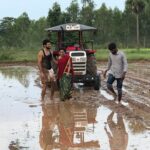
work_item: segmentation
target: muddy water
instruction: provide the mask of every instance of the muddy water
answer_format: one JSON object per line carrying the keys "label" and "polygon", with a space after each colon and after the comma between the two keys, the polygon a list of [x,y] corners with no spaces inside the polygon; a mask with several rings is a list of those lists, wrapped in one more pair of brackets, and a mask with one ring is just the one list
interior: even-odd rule
{"label": "muddy water", "polygon": [[[39,142],[38,138],[41,127],[41,107],[39,106],[40,102],[39,100],[40,96],[40,88],[36,87],[35,84],[34,80],[37,76],[37,73],[35,69],[28,67],[10,67],[6,68],[1,68],[0,71],[0,150],[7,150],[11,142],[20,143],[21,146],[26,147],[31,147],[28,149],[40,149]],[[37,105],[37,107],[35,108],[29,107],[32,105]]]}
{"label": "muddy water", "polygon": [[[0,68],[0,150],[7,150],[9,149],[14,150],[14,147],[18,147],[15,149],[32,150],[78,150],[127,150],[146,150],[150,149],[149,142],[150,144],[150,132],[148,127],[149,123],[149,115],[143,110],[136,107],[133,103],[129,103],[128,106],[119,106],[113,102],[112,98],[103,87],[99,92],[96,92],[92,89],[85,88],[81,86],[77,86],[73,94],[74,99],[70,101],[62,102],[59,101],[58,93],[55,94],[54,101],[50,101],[47,96],[44,102],[42,104],[40,98],[41,90],[35,81],[38,77],[37,70],[33,67],[14,67],[8,67]],[[136,115],[138,112],[139,116]]]}

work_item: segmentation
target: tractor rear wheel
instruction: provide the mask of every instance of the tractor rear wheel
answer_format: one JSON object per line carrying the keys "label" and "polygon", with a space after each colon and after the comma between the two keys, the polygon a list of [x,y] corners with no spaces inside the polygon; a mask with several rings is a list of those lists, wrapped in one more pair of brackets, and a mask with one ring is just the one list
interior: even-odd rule
{"label": "tractor rear wheel", "polygon": [[93,55],[89,55],[91,56],[87,56],[87,73],[91,75],[94,75],[94,77],[97,73],[97,69],[95,56]]}

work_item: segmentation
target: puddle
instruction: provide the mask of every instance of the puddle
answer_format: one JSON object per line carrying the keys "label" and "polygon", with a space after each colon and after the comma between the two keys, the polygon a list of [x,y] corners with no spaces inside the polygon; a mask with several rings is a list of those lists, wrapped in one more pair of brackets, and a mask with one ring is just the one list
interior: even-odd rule
{"label": "puddle", "polygon": [[[40,134],[40,142],[41,148],[54,149],[61,149],[59,150],[68,149],[76,149],[76,148],[92,150],[115,150],[113,149],[122,150],[129,150],[138,149],[140,150],[144,148],[149,149],[149,137],[150,133],[144,129],[138,130],[136,129],[141,123],[135,120],[133,122],[128,120],[119,114],[116,113],[103,106],[95,107],[87,107],[83,104],[76,102],[66,102],[64,103],[59,103],[43,107],[42,128]],[[140,138],[140,143],[139,141]]]}
{"label": "puddle", "polygon": [[16,142],[17,141],[19,142],[21,146],[27,147],[31,147],[28,149],[40,149],[39,142],[38,138],[41,126],[40,127],[41,111],[41,107],[36,107],[36,109],[32,108],[29,107],[29,104],[25,103],[25,101],[31,102],[34,104],[40,103],[40,101],[39,101],[41,89],[35,86],[35,82],[34,81],[37,77],[37,72],[34,68],[30,67],[7,67],[5,68],[0,68],[0,101],[0,150],[7,150],[9,145],[12,141]]}
{"label": "puddle", "polygon": [[[41,105],[40,99],[41,89],[36,85],[35,81],[38,77],[36,68],[31,67],[5,67],[0,69],[0,113],[0,150],[9,150],[13,144],[19,149],[32,150],[94,150],[146,150],[150,149],[149,143],[150,141],[150,131],[145,129],[141,121],[135,118],[131,118],[124,116],[120,113],[114,112],[108,108],[100,104],[98,105],[85,105],[82,100],[82,104],[80,101],[72,101],[60,102],[57,96],[57,102],[52,102],[46,105]],[[112,102],[111,100],[112,98],[105,90],[101,90],[97,93],[102,95]],[[82,86],[81,94],[84,95],[84,94],[86,90]],[[90,102],[94,104],[91,97]],[[90,97],[92,92],[88,92]]]}
{"label": "puddle", "polygon": [[105,90],[100,90],[100,94],[104,96],[106,99],[113,100],[114,99],[112,95],[108,94]]}

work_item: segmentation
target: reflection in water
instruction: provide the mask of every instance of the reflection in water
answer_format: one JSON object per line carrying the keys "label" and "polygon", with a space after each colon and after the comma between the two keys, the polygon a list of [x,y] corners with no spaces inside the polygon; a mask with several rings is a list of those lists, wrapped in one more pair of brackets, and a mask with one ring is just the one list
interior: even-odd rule
{"label": "reflection in water", "polygon": [[[149,118],[148,111],[143,113],[135,110],[135,113],[140,117],[134,117],[134,115],[125,116],[126,121],[122,121],[122,116],[117,115],[117,123],[114,123],[113,119],[116,115],[112,113],[110,115],[110,109],[101,105],[97,99],[97,93],[90,89],[85,91],[81,86],[76,92],[74,101],[79,101],[77,102],[71,102],[51,101],[52,104],[40,106],[40,95],[41,89],[34,84],[39,83],[37,71],[31,67],[21,67],[16,67],[0,68],[0,105],[0,150],[8,150],[8,146],[12,150],[16,147],[20,150],[22,149],[35,150],[64,150],[68,149],[71,150],[76,149],[100,150],[107,150],[115,144],[118,146],[118,150],[133,150],[133,149],[146,150],[150,150],[149,141],[150,133],[147,129],[147,125],[149,122]],[[104,123],[107,119],[108,125],[105,131],[104,129]],[[57,93],[55,95],[58,101]],[[35,79],[37,79],[37,83],[35,83]],[[121,106],[119,110],[123,110]],[[129,105],[129,108],[134,108]],[[124,122],[127,128],[125,129]],[[128,139],[128,133],[130,138]],[[126,149],[127,143],[128,145],[127,149]],[[115,112],[116,108],[113,109]],[[41,116],[42,118],[42,124],[41,121]],[[132,128],[132,132],[130,132]],[[137,133],[139,134],[132,134]]]}
{"label": "reflection in water", "polygon": [[117,122],[116,124],[113,120],[114,112],[110,112],[112,113],[108,116],[107,121],[107,123],[111,132],[111,133],[108,131],[106,127],[105,128],[106,133],[109,139],[110,149],[113,150],[125,150],[127,149],[128,139],[128,135],[126,131],[123,119],[123,117],[118,114],[117,115]]}
{"label": "reflection in water", "polygon": [[[40,144],[42,149],[44,150],[48,148],[48,147],[50,148],[53,144],[54,143],[57,136],[56,132],[58,130],[54,128],[57,127],[59,114],[58,112],[59,110],[58,111],[59,105],[57,104],[55,105],[42,106],[43,115],[42,118],[42,128],[40,134]],[[56,135],[54,135],[55,133]]]}
{"label": "reflection in water", "polygon": [[[35,80],[38,77],[37,72],[33,67],[22,67],[24,66],[17,67],[13,66],[15,67],[6,67],[0,68],[0,102],[0,150],[8,150],[8,146],[11,150],[17,149],[19,150],[24,149],[35,150],[39,150],[39,140],[38,140],[40,128],[40,117],[41,107],[39,107],[40,103],[39,98],[41,89],[35,86]],[[34,106],[38,106],[36,107],[30,107],[30,105]]]}
{"label": "reflection in water", "polygon": [[[96,108],[92,109],[86,107],[78,103],[73,102],[75,103],[65,102],[67,103],[62,103],[45,106],[42,107],[43,112],[42,123],[42,128],[40,134],[40,144],[42,149],[45,150],[50,150],[58,148],[58,149],[65,150],[70,148],[73,149],[81,147],[79,148],[88,148],[99,149],[100,147],[98,140],[94,141],[95,140],[89,140],[85,138],[88,131],[93,133],[94,129],[94,125],[96,122],[95,118],[96,116],[97,110]],[[87,128],[89,124],[92,124],[93,126],[92,130]]]}
{"label": "reflection in water", "polygon": [[29,83],[28,76],[31,70],[27,67],[26,67],[20,66],[22,67],[8,67],[0,68],[0,73],[6,78],[12,79],[13,78],[18,80],[23,86],[27,88],[29,85]]}

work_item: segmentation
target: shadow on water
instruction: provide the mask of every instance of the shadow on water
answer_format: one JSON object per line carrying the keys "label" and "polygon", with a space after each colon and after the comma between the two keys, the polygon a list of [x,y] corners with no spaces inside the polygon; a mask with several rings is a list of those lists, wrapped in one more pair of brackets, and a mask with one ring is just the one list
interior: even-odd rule
{"label": "shadow on water", "polygon": [[150,149],[149,144],[149,138],[150,133],[138,118],[134,118],[127,117],[118,111],[113,110],[102,103],[99,95],[107,96],[109,100],[104,100],[114,106],[114,108],[118,107],[111,101],[112,97],[108,95],[105,90],[96,92],[92,89],[85,88],[80,85],[74,91],[74,100],[62,102],[57,99],[59,99],[58,95],[54,95],[57,100],[52,101],[49,103],[41,103],[40,96],[41,98],[41,90],[34,81],[38,78],[37,70],[31,67],[7,67],[5,68],[0,68],[0,82],[1,80],[0,89],[0,126],[0,150],[38,150],[109,150],[131,150],[135,149],[140,150],[145,150]]}

